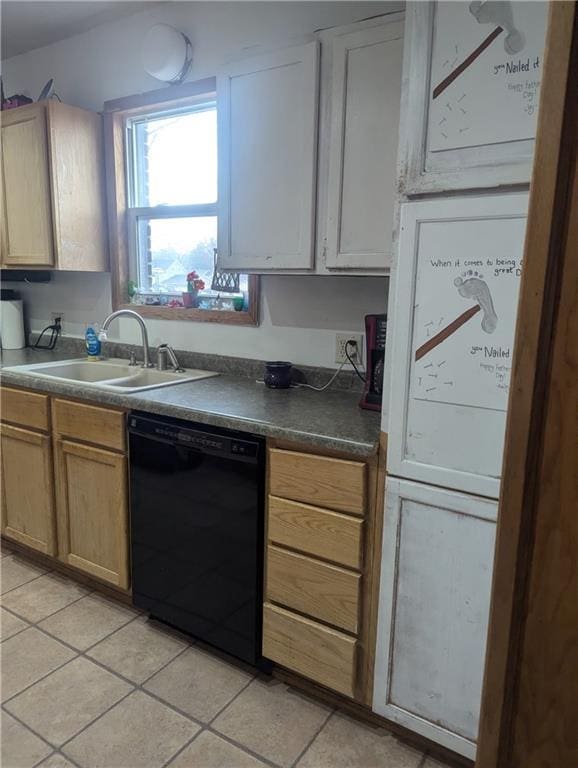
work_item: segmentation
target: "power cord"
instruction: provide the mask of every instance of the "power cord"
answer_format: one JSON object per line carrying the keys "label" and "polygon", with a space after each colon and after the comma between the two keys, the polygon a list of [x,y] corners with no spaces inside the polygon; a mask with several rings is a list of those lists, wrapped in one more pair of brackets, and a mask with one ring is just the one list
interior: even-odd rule
{"label": "power cord", "polygon": [[319,392],[326,390],[334,381],[342,370],[347,361],[343,361],[338,368],[335,373],[325,385],[321,387],[316,387],[312,385],[304,383],[299,383],[297,382],[291,385],[295,387],[307,388]]}
{"label": "power cord", "polygon": [[360,372],[348,351],[349,344],[350,345],[357,349],[357,341],[349,339],[345,344],[345,355],[347,360],[342,362],[339,367],[329,381],[322,387],[315,387],[315,386],[303,383],[297,383],[292,386],[308,388],[320,392],[326,390],[334,381],[342,370],[347,361],[350,363],[354,369],[358,377],[365,383],[366,379]]}
{"label": "power cord", "polygon": [[345,344],[345,354],[347,359],[352,366],[355,372],[364,384],[366,381],[366,377],[361,374],[356,365],[354,361],[348,352],[348,348],[350,345],[357,349],[357,342],[352,340],[348,340]]}
{"label": "power cord", "polygon": [[[43,329],[32,348],[34,349],[47,350],[53,350],[55,347],[62,330],[60,317],[56,317],[53,324],[48,326]],[[50,331],[51,334],[47,344],[41,344],[41,341],[44,335]]]}

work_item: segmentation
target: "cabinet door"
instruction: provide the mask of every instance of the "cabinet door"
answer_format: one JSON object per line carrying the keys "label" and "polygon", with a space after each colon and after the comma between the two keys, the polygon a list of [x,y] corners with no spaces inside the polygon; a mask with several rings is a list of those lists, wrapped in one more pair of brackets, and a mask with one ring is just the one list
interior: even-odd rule
{"label": "cabinet door", "polygon": [[526,192],[403,203],[401,209],[399,260],[396,269],[391,329],[392,363],[387,469],[391,475],[498,499],[513,350],[518,296],[522,264],[528,197]]}
{"label": "cabinet door", "polygon": [[66,563],[94,576],[124,589],[128,588],[128,510],[126,458],[120,454],[63,440],[56,440],[57,505],[59,556]]}
{"label": "cabinet door", "polygon": [[51,441],[49,436],[3,424],[0,427],[1,432],[2,506],[2,532],[4,536],[48,555],[54,555],[56,551],[53,472]]}
{"label": "cabinet door", "polygon": [[545,2],[505,2],[500,4],[481,2],[436,2],[407,2],[407,27],[404,57],[404,89],[400,139],[401,176],[400,189],[408,195],[528,183],[531,177],[533,150],[549,4]]}
{"label": "cabinet door", "polygon": [[32,105],[2,112],[2,160],[5,222],[4,227],[5,250],[3,260],[6,265],[52,266],[54,262],[51,204],[45,110],[43,105]]}
{"label": "cabinet door", "polygon": [[383,550],[374,690],[374,711],[471,759],[475,756],[491,587],[497,502],[410,482],[388,478],[383,539]]}
{"label": "cabinet door", "polygon": [[318,43],[314,42],[235,63],[219,76],[217,85],[219,136],[219,224],[218,243],[220,264],[223,268],[249,271],[288,270],[307,270],[313,267],[314,247],[318,77]]}
{"label": "cabinet door", "polygon": [[55,242],[58,268],[68,270],[106,271],[108,267],[108,254],[104,186],[103,133],[101,115],[51,100],[47,105],[48,125],[48,137],[52,162],[51,173]]}
{"label": "cabinet door", "polygon": [[403,37],[403,22],[396,13],[397,20],[335,37],[332,42],[331,115],[329,130],[329,162],[325,264],[329,269],[384,269],[391,264],[401,86]]}

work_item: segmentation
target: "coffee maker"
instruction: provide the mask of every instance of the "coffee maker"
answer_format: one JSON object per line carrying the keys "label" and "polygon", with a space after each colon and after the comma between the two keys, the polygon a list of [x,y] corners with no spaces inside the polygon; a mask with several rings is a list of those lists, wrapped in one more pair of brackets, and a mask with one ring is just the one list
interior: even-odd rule
{"label": "coffee maker", "polygon": [[377,411],[381,411],[383,388],[383,382],[385,351],[387,319],[387,314],[365,315],[366,361],[366,380],[363,394],[359,404],[361,408]]}

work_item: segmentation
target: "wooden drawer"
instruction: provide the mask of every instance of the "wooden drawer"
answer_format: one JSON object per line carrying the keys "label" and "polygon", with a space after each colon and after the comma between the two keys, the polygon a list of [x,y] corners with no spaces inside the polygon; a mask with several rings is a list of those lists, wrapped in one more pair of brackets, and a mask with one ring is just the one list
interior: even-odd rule
{"label": "wooden drawer", "polygon": [[45,395],[21,390],[2,387],[0,391],[0,415],[3,421],[9,422],[41,431],[49,431],[49,398]]}
{"label": "wooden drawer", "polygon": [[281,665],[344,695],[353,697],[355,688],[355,673],[357,642],[354,638],[265,602],[263,609],[263,656]]}
{"label": "wooden drawer", "polygon": [[55,433],[62,436],[118,450],[124,451],[126,446],[126,429],[124,412],[86,404],[57,399],[54,399],[52,405],[53,424]]}
{"label": "wooden drawer", "polygon": [[267,552],[267,599],[278,603],[356,634],[358,625],[360,574],[269,545]]}
{"label": "wooden drawer", "polygon": [[270,491],[273,495],[318,506],[351,513],[362,516],[365,512],[366,480],[366,468],[365,463],[272,448],[269,453],[270,479]]}
{"label": "wooden drawer", "polygon": [[362,535],[363,521],[343,514],[291,501],[273,496],[269,496],[268,509],[268,537],[270,541],[356,569],[360,569],[362,560]]}

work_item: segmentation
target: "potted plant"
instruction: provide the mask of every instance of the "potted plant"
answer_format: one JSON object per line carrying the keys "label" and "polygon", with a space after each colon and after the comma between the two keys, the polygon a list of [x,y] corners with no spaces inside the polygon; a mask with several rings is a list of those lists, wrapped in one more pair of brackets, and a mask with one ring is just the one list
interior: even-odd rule
{"label": "potted plant", "polygon": [[196,307],[198,302],[198,293],[205,289],[205,283],[199,276],[197,272],[194,270],[187,274],[187,292],[183,292],[182,296],[184,307],[190,307],[188,308]]}

